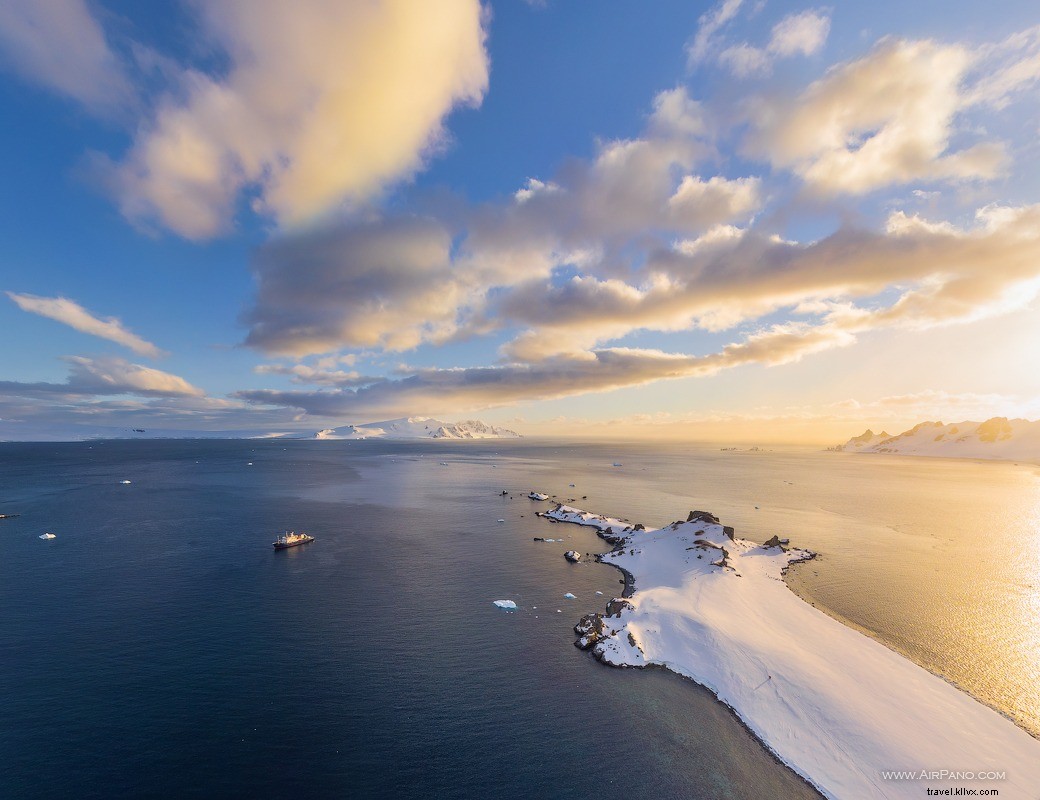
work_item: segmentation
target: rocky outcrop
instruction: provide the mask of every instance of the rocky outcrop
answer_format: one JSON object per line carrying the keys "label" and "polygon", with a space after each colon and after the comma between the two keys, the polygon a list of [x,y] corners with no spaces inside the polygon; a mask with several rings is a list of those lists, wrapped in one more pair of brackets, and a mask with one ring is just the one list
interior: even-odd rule
{"label": "rocky outcrop", "polygon": [[582,556],[580,552],[573,550],[569,550],[564,553],[564,557],[570,562],[575,563],[579,562]]}

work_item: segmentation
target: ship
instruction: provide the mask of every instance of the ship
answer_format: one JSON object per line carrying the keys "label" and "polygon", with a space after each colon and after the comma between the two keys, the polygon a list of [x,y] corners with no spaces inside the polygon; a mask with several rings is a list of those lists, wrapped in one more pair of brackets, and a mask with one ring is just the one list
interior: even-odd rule
{"label": "ship", "polygon": [[314,537],[303,533],[297,533],[293,531],[283,533],[273,544],[274,549],[279,550],[293,547],[314,541]]}

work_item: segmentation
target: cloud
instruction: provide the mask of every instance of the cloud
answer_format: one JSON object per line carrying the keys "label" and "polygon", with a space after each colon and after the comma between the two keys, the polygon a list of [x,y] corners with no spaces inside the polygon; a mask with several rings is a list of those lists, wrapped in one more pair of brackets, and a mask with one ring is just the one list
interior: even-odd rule
{"label": "cloud", "polygon": [[435,221],[409,217],[368,223],[344,224],[276,240],[261,248],[252,266],[259,285],[256,304],[245,316],[251,327],[245,343],[269,353],[292,356],[327,352],[346,346],[404,350],[426,340],[443,340],[454,332],[457,319],[466,299],[464,282],[452,274],[450,233]]}
{"label": "cloud", "polygon": [[53,396],[72,397],[108,396],[127,394],[146,396],[179,397],[203,397],[203,391],[176,375],[116,358],[91,358],[72,356],[63,359],[70,365],[68,379],[63,383],[0,381],[0,395],[44,398]]}
{"label": "cloud", "polygon": [[778,365],[794,362],[811,353],[852,343],[855,338],[833,327],[785,324],[759,332],[712,355],[698,356],[644,349],[612,348],[554,356],[535,363],[516,363],[502,366],[449,369],[422,369],[407,377],[352,389],[303,391],[249,390],[235,392],[235,397],[257,405],[294,408],[314,417],[355,417],[373,414],[406,414],[417,407],[432,413],[455,412],[605,391],[668,379],[709,376],[730,368],[748,364]]}
{"label": "cloud", "polygon": [[885,186],[923,180],[968,180],[996,178],[1006,167],[1008,157],[1000,142],[983,142],[958,150],[950,150],[954,118],[972,102],[961,86],[975,58],[964,46],[884,38],[867,56],[833,68],[793,100],[760,101],[754,116],[755,130],[748,143],[749,154],[765,158],[775,167],[790,169],[819,194],[863,194]]}
{"label": "cloud", "polygon": [[13,68],[27,79],[74,100],[93,112],[109,115],[126,109],[135,102],[135,92],[119,60],[109,47],[103,30],[91,14],[84,0],[5,0],[0,6],[0,54]]}
{"label": "cloud", "polygon": [[110,167],[109,180],[128,219],[156,222],[185,237],[202,240],[226,230],[244,193],[254,195],[253,208],[285,226],[298,226],[343,205],[355,207],[421,168],[426,157],[444,143],[443,119],[457,104],[479,104],[489,82],[483,10],[478,0],[446,0],[436,3],[415,3],[408,0],[303,0],[290,4],[273,0],[225,0],[196,5],[205,34],[228,59],[228,70],[218,77],[186,68],[180,77],[180,88],[159,100],[153,118],[141,127],[125,160]]}
{"label": "cloud", "polygon": [[269,354],[299,357],[350,347],[405,351],[425,342],[440,344],[461,336],[483,334],[498,324],[487,312],[489,298],[530,283],[551,279],[554,270],[568,265],[602,269],[608,263],[620,264],[625,252],[656,236],[685,239],[732,220],[747,220],[763,203],[758,178],[701,177],[690,170],[710,152],[700,106],[681,88],[658,94],[643,138],[603,142],[593,160],[569,162],[552,180],[531,179],[507,201],[466,208],[446,219],[402,215],[338,221],[277,238],[261,248],[252,265],[258,288],[257,300],[243,319],[251,327],[245,343]]}
{"label": "cloud", "polygon": [[803,12],[786,16],[773,28],[771,38],[767,48],[768,53],[781,57],[788,57],[796,55],[811,55],[819,51],[827,39],[830,28],[830,18],[819,10],[808,10]]}
{"label": "cloud", "polygon": [[7,292],[8,297],[18,305],[22,310],[55,320],[84,333],[112,341],[146,357],[158,358],[166,354],[153,344],[126,329],[118,318],[101,319],[77,303],[64,297],[49,298],[28,294],[22,294]]}
{"label": "cloud", "polygon": [[774,25],[768,42],[763,48],[743,42],[726,46],[723,37],[718,35],[720,29],[735,17],[741,3],[722,3],[713,13],[701,18],[701,26],[688,50],[691,66],[712,57],[738,78],[767,75],[777,59],[813,55],[823,47],[830,30],[830,17],[825,11],[817,9],[787,15]]}
{"label": "cloud", "polygon": [[349,387],[367,385],[381,381],[381,377],[367,376],[353,370],[347,371],[317,367],[303,364],[288,365],[282,364],[261,364],[253,368],[257,374],[269,374],[287,376],[293,383],[315,385]]}
{"label": "cloud", "polygon": [[698,29],[692,40],[687,46],[687,54],[691,66],[707,59],[719,46],[717,35],[724,27],[734,19],[743,4],[743,0],[724,0],[700,17]]}

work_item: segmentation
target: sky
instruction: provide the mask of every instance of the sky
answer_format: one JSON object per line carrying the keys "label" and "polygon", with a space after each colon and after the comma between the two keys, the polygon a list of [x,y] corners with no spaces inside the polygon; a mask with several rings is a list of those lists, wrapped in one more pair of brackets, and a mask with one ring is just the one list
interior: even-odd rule
{"label": "sky", "polygon": [[173,2],[8,0],[0,5],[0,329],[0,436],[13,439],[84,428],[286,433],[421,414],[451,420],[478,418],[532,435],[835,443],[870,427],[896,432],[921,421],[1040,416],[1040,13],[1031,2],[804,3],[755,0],[629,2],[337,0],[220,0]]}

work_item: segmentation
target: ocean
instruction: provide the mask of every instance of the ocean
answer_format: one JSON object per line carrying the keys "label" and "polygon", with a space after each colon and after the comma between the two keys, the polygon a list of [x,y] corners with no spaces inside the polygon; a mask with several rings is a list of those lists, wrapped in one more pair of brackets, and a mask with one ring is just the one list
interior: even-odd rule
{"label": "ocean", "polygon": [[[597,512],[660,526],[697,508],[712,511],[746,537],[762,540],[776,533],[822,555],[793,569],[788,581],[805,598],[953,681],[1035,734],[1040,731],[1040,483],[1035,466],[826,453],[803,449],[729,452],[706,446],[515,441],[459,442],[340,442],[258,440],[0,444],[0,513],[22,515],[0,521],[0,798],[189,797],[620,798],[641,794],[664,798],[817,797],[814,791],[769,755],[707,691],[662,669],[617,671],[573,647],[573,623],[621,590],[618,572],[602,564],[567,564],[562,551],[600,552],[604,543],[587,530],[540,520],[526,492],[537,489]],[[270,543],[285,528],[309,532],[316,542],[276,553]],[[515,614],[495,608],[495,599],[515,600]]]}

